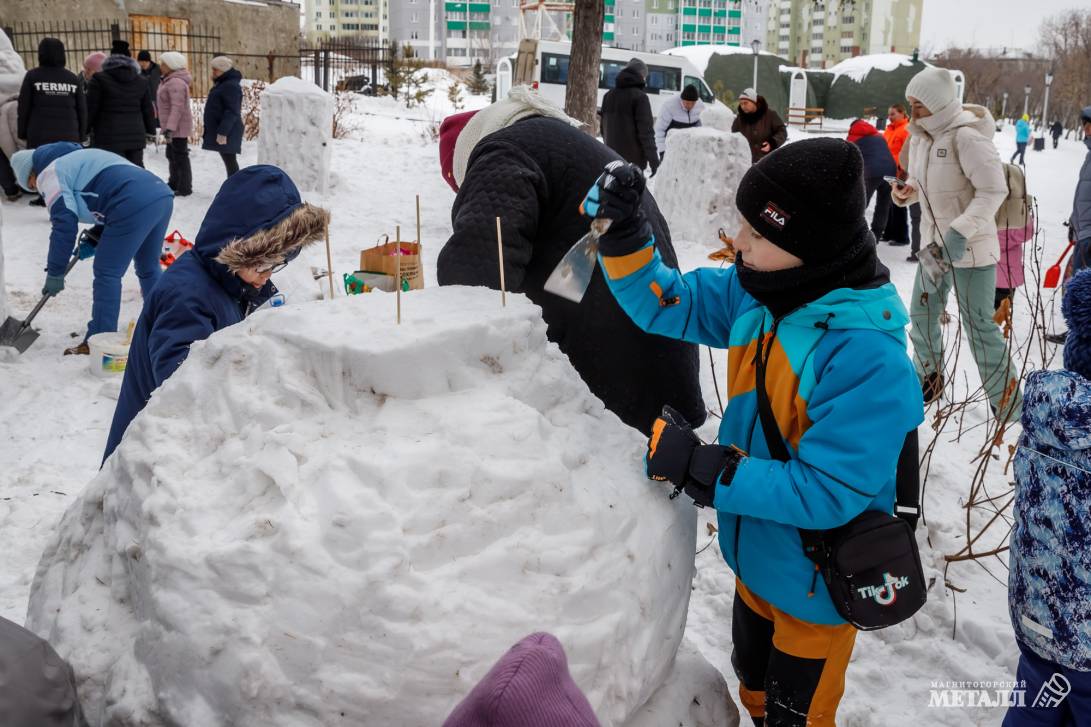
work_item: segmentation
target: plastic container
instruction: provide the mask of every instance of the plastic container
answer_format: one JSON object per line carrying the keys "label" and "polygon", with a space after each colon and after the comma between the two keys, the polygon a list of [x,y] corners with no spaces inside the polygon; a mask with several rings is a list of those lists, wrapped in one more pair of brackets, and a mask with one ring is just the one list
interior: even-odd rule
{"label": "plastic container", "polygon": [[90,370],[95,375],[102,378],[109,378],[123,374],[126,367],[129,350],[129,346],[126,342],[126,332],[104,332],[91,336],[88,341],[90,351],[89,362]]}

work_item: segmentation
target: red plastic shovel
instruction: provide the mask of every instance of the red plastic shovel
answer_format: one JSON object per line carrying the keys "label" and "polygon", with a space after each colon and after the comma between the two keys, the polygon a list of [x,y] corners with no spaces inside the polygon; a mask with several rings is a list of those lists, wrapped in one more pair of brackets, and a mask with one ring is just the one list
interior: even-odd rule
{"label": "red plastic shovel", "polygon": [[1045,275],[1043,285],[1044,288],[1056,288],[1060,282],[1061,270],[1061,265],[1074,246],[1074,242],[1070,241],[1065,250],[1055,264],[1048,269]]}

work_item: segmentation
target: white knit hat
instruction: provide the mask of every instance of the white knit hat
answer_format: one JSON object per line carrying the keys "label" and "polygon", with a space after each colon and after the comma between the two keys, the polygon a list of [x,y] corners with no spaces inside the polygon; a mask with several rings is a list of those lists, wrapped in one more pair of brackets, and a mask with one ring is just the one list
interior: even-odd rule
{"label": "white knit hat", "polygon": [[210,65],[213,69],[225,72],[233,68],[234,64],[231,58],[224,56],[216,56],[210,61]]}
{"label": "white knit hat", "polygon": [[179,70],[188,68],[188,62],[186,56],[180,52],[172,51],[168,51],[160,55],[159,60],[160,64],[168,67],[172,70]]}
{"label": "white knit hat", "polygon": [[913,77],[906,88],[906,97],[918,100],[934,115],[957,99],[957,91],[953,77],[949,71],[943,68],[935,67],[928,67]]}
{"label": "white knit hat", "polygon": [[756,104],[758,100],[758,96],[756,92],[753,88],[747,88],[739,95],[739,100],[748,100]]}

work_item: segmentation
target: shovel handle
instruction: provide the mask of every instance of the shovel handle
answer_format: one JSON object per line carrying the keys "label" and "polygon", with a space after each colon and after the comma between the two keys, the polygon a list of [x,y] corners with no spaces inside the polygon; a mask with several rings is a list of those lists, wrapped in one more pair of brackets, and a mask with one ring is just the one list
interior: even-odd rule
{"label": "shovel handle", "polygon": [[606,233],[612,224],[613,220],[606,218],[596,218],[591,223],[591,231],[596,239]]}
{"label": "shovel handle", "polygon": [[[33,320],[43,307],[48,300],[53,296],[47,294],[42,297],[28,315],[21,325],[18,331],[20,335],[29,328]],[[79,260],[78,253],[72,257],[67,266],[62,277],[66,277]]]}

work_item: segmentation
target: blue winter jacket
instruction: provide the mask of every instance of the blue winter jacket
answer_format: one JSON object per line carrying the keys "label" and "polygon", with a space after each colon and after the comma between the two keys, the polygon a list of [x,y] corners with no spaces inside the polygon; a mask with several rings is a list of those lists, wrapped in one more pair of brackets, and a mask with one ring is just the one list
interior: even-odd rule
{"label": "blue winter jacket", "polygon": [[119,444],[132,419],[142,410],[153,393],[184,361],[193,342],[206,339],[216,331],[239,322],[277,292],[271,281],[258,291],[247,284],[214,259],[227,244],[273,226],[293,212],[302,203],[296,187],[282,170],[268,165],[255,165],[242,170],[224,183],[209,209],[198,233],[193,250],[183,255],[167,269],[145,302],[135,329],[119,398],[103,458],[104,462]]}
{"label": "blue winter jacket", "polygon": [[48,275],[62,275],[74,249],[79,224],[107,225],[113,219],[123,219],[141,212],[148,204],[174,194],[160,178],[114,153],[98,149],[84,149],[72,142],[59,142],[38,147],[32,157],[32,167],[37,177],[37,189],[43,196],[50,213],[51,231],[47,268]]}
{"label": "blue winter jacket", "polygon": [[[862,137],[853,141],[858,148],[864,160],[864,172],[866,178],[873,179],[889,176],[894,176],[898,173],[896,163],[884,138],[879,135],[871,135]],[[881,190],[886,190],[886,187],[880,187]]]}
{"label": "blue winter jacket", "polygon": [[[804,556],[798,529],[829,529],[845,524],[865,510],[893,512],[897,460],[907,434],[924,420],[920,385],[905,349],[908,315],[892,283],[871,289],[837,289],[774,322],[773,314],[742,289],[735,269],[698,269],[684,274],[663,264],[652,246],[629,255],[601,258],[610,289],[637,326],[649,332],[728,350],[727,380],[728,402],[719,430],[719,444],[737,446],[747,452],[730,483],[717,485],[713,503],[718,512],[721,549],[729,566],[751,591],[788,614],[811,623],[842,624],[821,578],[815,579],[814,564]],[[766,373],[767,393],[781,433],[794,457],[786,463],[771,458],[758,416],[754,362],[759,338],[775,328]]]}
{"label": "blue winter jacket", "polygon": [[1073,371],[1035,371],[1027,377],[1022,414],[1023,431],[1014,463],[1016,484],[1014,524],[1010,540],[1009,577],[1009,610],[1017,638],[1045,659],[1075,670],[1091,671],[1091,382]]}
{"label": "blue winter jacket", "polygon": [[1077,186],[1074,195],[1073,211],[1070,219],[1075,235],[1074,239],[1081,242],[1091,243],[1091,137],[1083,139],[1088,151],[1078,176]]}
{"label": "blue winter jacket", "polygon": [[[242,94],[241,85],[242,75],[237,69],[231,68],[215,80],[206,100],[203,117],[203,149],[233,154],[240,154],[243,135],[243,125],[241,115]],[[219,145],[216,141],[217,135],[227,136],[227,144]]]}
{"label": "blue winter jacket", "polygon": [[1016,123],[1016,143],[1024,143],[1028,142],[1031,136],[1031,128],[1030,123],[1020,118]]}

